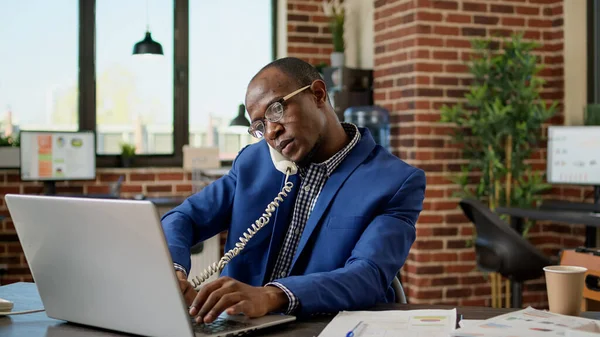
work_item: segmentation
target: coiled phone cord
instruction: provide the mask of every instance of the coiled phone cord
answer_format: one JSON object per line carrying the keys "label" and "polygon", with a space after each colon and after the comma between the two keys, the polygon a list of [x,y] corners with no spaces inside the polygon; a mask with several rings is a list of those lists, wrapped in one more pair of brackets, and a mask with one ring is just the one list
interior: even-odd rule
{"label": "coiled phone cord", "polygon": [[234,248],[229,250],[219,261],[214,263],[201,272],[199,276],[195,276],[191,281],[196,291],[198,291],[201,284],[214,274],[220,272],[231,259],[238,255],[241,250],[243,250],[249,240],[264,226],[269,223],[272,214],[287,195],[293,188],[293,182],[287,182],[291,171],[288,167],[286,171],[286,177],[284,186],[275,199],[266,207],[265,211],[260,218],[255,221],[247,231],[243,233],[243,237],[240,237]]}

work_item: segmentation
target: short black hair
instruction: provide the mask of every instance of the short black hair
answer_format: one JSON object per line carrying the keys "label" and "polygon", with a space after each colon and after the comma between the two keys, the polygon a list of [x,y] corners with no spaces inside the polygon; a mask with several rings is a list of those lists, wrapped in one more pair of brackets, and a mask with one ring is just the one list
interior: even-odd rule
{"label": "short black hair", "polygon": [[310,85],[315,80],[323,80],[322,76],[316,68],[307,62],[298,58],[292,57],[285,57],[273,61],[262,68],[255,76],[256,77],[265,70],[273,67],[283,72],[300,87]]}

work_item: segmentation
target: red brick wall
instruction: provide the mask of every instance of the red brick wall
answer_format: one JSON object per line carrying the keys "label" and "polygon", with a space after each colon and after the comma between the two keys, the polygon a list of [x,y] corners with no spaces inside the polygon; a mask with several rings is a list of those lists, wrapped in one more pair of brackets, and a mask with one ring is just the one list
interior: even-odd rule
{"label": "red brick wall", "polygon": [[[482,0],[375,0],[375,57],[374,62],[375,102],[391,111],[392,143],[395,154],[426,171],[428,183],[424,209],[417,225],[417,238],[403,271],[403,278],[411,303],[441,303],[465,305],[490,305],[490,287],[483,274],[476,269],[474,248],[466,248],[466,242],[472,238],[473,227],[462,214],[452,193],[456,188],[449,179],[451,174],[458,172],[461,163],[459,151],[451,145],[449,133],[451,126],[438,123],[442,104],[451,104],[462,100],[470,78],[466,65],[470,52],[470,39],[498,34],[506,36],[515,31],[524,31],[526,38],[537,40],[544,45],[537,52],[546,68],[541,74],[547,82],[542,98],[563,101],[563,0],[518,0],[504,1]],[[554,254],[561,248],[583,245],[585,229],[581,226],[538,224],[531,231],[530,240],[548,254]],[[526,283],[524,293],[524,305],[546,306],[545,282],[541,279]],[[564,186],[553,189],[553,197],[571,198],[580,202],[584,195],[584,189]],[[545,150],[541,149],[531,160],[535,168],[545,169]],[[562,111],[552,122],[562,123]]]}
{"label": "red brick wall", "polygon": [[[191,173],[187,173],[178,168],[166,169],[99,169],[97,179],[93,181],[64,183],[57,183],[57,193],[92,194],[109,193],[111,183],[116,182],[121,175],[125,176],[121,190],[122,198],[131,198],[137,194],[142,193],[149,197],[186,196],[192,193],[192,184]],[[8,274],[0,279],[1,284],[23,281],[32,281],[31,276],[12,222],[4,200],[4,194],[11,193],[40,194],[43,187],[42,183],[28,182],[20,182],[18,170],[0,170],[0,218],[5,217],[0,223],[0,264],[8,264]]]}
{"label": "red brick wall", "polygon": [[322,0],[287,0],[287,27],[288,31],[287,38],[287,56],[291,56],[301,58],[314,65],[324,62],[330,65],[330,53],[333,51],[331,33],[328,23],[328,18],[324,15],[322,5]]}

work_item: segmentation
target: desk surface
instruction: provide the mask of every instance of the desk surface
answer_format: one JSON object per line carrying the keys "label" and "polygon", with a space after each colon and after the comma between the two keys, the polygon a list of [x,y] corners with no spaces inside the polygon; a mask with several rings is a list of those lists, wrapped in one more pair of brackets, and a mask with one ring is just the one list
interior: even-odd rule
{"label": "desk surface", "polygon": [[533,220],[545,220],[575,224],[579,224],[596,227],[600,227],[600,214],[590,212],[576,211],[556,210],[528,208],[498,207],[495,212],[521,218],[527,218]]}
{"label": "desk surface", "polygon": [[[44,336],[61,337],[73,336],[86,337],[131,336],[114,332],[86,327],[48,318],[44,312],[34,314],[0,317],[0,335],[4,337],[40,337]],[[321,316],[308,319],[298,320],[294,322],[256,331],[248,336],[312,336],[317,336],[326,326],[334,316]],[[42,304],[38,294],[37,289],[33,283],[18,283],[0,287],[0,297],[15,302],[14,311],[27,310],[41,308]],[[462,314],[464,319],[485,319],[508,312],[515,309],[496,309],[484,307],[457,307],[458,314]],[[436,309],[450,309],[455,308],[450,306],[438,306],[406,304],[381,304],[371,310],[389,310]],[[600,319],[600,312],[584,313],[586,317]]]}
{"label": "desk surface", "polygon": [[600,213],[600,203],[579,202],[565,201],[567,200],[546,199],[548,200],[543,200],[540,206],[540,209],[561,210],[573,211],[580,212],[591,212]]}

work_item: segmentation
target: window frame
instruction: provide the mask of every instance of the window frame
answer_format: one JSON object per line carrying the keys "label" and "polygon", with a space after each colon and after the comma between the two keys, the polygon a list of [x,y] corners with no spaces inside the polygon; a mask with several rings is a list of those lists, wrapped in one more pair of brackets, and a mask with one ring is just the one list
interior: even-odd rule
{"label": "window frame", "polygon": [[[132,167],[183,167],[183,146],[189,144],[189,0],[174,0],[174,26],[173,91],[173,154],[142,154],[137,156]],[[96,131],[96,64],[95,60],[96,0],[79,0],[79,69],[78,122],[80,131]],[[277,0],[271,0],[271,23],[272,59],[276,59],[277,45]],[[119,155],[98,154],[96,148],[96,167],[105,168],[121,166]],[[231,160],[222,160],[221,166],[231,166]],[[236,116],[232,113],[231,119]]]}

